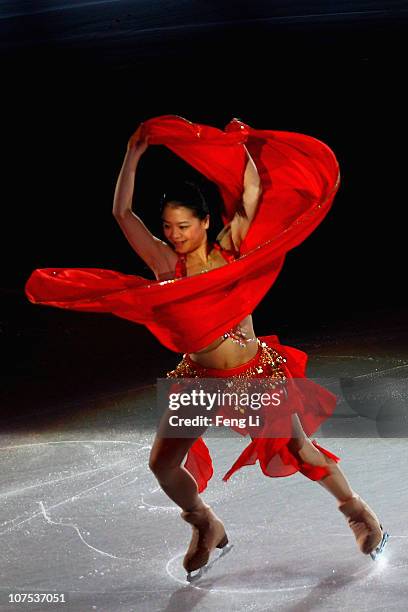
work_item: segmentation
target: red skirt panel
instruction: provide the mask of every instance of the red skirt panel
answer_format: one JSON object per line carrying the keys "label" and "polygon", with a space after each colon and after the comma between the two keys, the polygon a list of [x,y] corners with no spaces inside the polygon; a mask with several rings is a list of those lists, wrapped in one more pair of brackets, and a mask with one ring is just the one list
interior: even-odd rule
{"label": "red skirt panel", "polygon": [[[288,445],[292,437],[291,415],[297,413],[306,435],[311,436],[326,419],[330,417],[336,406],[337,398],[334,394],[305,377],[307,354],[298,349],[280,344],[278,336],[261,336],[258,352],[250,361],[235,368],[223,369],[204,368],[185,355],[179,365],[167,376],[177,378],[232,378],[238,381],[257,378],[262,379],[270,379],[280,390],[284,387],[289,390],[277,411],[266,410],[261,413],[263,424],[256,437],[249,429],[230,428],[242,435],[251,435],[252,441],[244,450],[224,476],[222,480],[227,481],[237,470],[246,465],[254,465],[258,460],[262,472],[268,477],[282,477],[291,475],[299,471],[312,480],[319,480],[329,474],[329,469],[302,462],[289,450]],[[190,448],[184,466],[196,480],[199,492],[204,491],[213,473],[213,464],[208,448],[200,436]],[[325,455],[337,462],[341,459],[312,440],[313,444]]]}

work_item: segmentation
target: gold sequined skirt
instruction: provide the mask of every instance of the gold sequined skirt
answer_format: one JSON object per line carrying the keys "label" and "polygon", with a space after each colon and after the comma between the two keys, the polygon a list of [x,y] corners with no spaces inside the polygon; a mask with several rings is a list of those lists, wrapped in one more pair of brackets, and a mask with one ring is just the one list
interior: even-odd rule
{"label": "gold sequined skirt", "polygon": [[[218,368],[207,368],[195,362],[186,354],[174,370],[167,373],[167,378],[213,378],[228,379],[226,385],[230,391],[237,393],[248,393],[253,386],[252,381],[255,379],[263,379],[262,383],[262,387],[280,391],[281,393],[285,394],[285,385],[287,378],[285,371],[286,358],[279,354],[278,351],[271,347],[265,342],[258,339],[258,350],[255,356],[251,360],[233,368],[222,369]],[[234,409],[244,413],[245,409],[236,405]]]}

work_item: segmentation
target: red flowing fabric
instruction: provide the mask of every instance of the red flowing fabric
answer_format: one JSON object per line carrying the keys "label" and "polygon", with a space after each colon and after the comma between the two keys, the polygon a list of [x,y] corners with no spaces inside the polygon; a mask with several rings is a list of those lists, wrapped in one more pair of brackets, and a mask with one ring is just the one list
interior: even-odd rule
{"label": "red flowing fabric", "polygon": [[[302,394],[295,393],[290,396],[290,406],[284,402],[280,407],[278,419],[272,415],[263,429],[266,435],[255,436],[223,477],[225,482],[237,471],[244,466],[255,464],[258,460],[262,472],[268,477],[287,477],[299,471],[311,480],[319,480],[330,473],[328,468],[309,464],[298,459],[287,446],[292,436],[282,437],[274,436],[273,431],[288,431],[292,428],[288,424],[292,413],[296,413],[299,417],[306,435],[311,436],[333,412],[337,401],[336,395],[310,380],[306,378],[307,354],[295,348],[281,344],[277,335],[258,338],[262,342],[274,349],[287,361],[281,365],[288,381],[294,383],[294,379],[299,379],[305,383]],[[184,466],[192,475],[197,483],[199,492],[204,491],[213,474],[213,465],[209,450],[200,436],[190,448]],[[257,355],[251,361],[236,368],[224,370],[203,368],[192,362],[200,378],[227,378],[243,374],[257,364]],[[336,462],[341,459],[312,440],[313,444],[325,455]],[[243,436],[249,435],[248,426],[244,429],[232,426],[230,427]],[[266,368],[256,374],[256,378],[267,378],[271,373]],[[286,426],[281,426],[286,420]]]}
{"label": "red flowing fabric", "polygon": [[34,270],[26,284],[25,291],[29,300],[34,303],[81,311],[106,312],[144,325],[170,350],[185,353],[199,351],[251,313],[275,281],[282,267],[286,253],[301,243],[317,226],[327,214],[339,185],[339,167],[333,152],[322,142],[312,137],[291,132],[256,130],[236,119],[232,120],[224,130],[190,122],[178,116],[163,116],[148,120],[142,126],[142,132],[149,137],[149,144],[166,146],[218,185],[225,205],[224,222],[230,220],[242,197],[246,156],[245,145],[253,158],[260,175],[263,191],[256,216],[240,250],[240,257],[228,265],[198,275],[167,281],[151,281],[138,276],[96,268],[47,268]]}

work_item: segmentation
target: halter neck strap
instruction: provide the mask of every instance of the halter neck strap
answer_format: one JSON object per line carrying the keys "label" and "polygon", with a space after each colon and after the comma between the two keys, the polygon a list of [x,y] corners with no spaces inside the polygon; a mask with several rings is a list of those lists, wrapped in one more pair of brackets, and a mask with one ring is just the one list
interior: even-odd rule
{"label": "halter neck strap", "polygon": [[187,276],[186,256],[184,255],[179,255],[178,253],[178,259],[176,263],[175,273],[175,277],[173,278],[181,278]]}
{"label": "halter neck strap", "polygon": [[214,249],[220,252],[224,259],[229,263],[233,262],[236,258],[235,254],[233,251],[225,249],[217,242],[216,241],[213,245],[213,249]]}

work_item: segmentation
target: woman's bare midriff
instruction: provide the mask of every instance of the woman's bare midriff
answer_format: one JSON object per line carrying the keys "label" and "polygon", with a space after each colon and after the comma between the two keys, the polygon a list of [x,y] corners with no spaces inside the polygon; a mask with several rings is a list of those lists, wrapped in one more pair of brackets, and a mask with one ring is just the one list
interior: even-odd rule
{"label": "woman's bare midriff", "polygon": [[204,367],[210,368],[223,369],[233,368],[243,364],[251,360],[256,354],[258,350],[258,343],[253,329],[252,316],[248,315],[239,325],[245,331],[247,339],[253,339],[243,347],[230,339],[219,338],[202,350],[189,355],[192,360]]}

